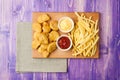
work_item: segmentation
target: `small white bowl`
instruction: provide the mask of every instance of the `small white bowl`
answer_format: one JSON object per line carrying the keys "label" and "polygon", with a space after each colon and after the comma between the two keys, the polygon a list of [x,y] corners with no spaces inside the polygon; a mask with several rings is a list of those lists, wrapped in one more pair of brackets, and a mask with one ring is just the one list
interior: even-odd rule
{"label": "small white bowl", "polygon": [[[58,49],[62,51],[66,51],[70,50],[72,46],[72,42],[71,38],[67,35],[62,35],[57,39],[56,44]],[[62,37],[67,37],[70,41],[70,45],[67,49],[63,49],[60,47],[58,43],[59,41]]]}
{"label": "small white bowl", "polygon": [[[68,33],[68,32],[72,31],[72,30],[74,27],[74,22],[70,17],[64,16],[66,17],[61,17],[58,22],[58,27],[60,31],[64,33]],[[60,24],[62,20],[65,20],[63,19],[68,19],[71,23],[71,28],[68,30],[62,30]]]}

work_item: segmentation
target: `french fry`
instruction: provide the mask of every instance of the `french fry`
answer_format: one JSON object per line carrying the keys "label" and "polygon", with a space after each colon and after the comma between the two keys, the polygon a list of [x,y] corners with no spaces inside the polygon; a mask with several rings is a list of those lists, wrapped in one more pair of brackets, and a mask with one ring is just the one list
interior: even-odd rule
{"label": "french fry", "polygon": [[74,31],[73,29],[69,35],[71,36],[73,43],[73,52],[75,52],[71,55],[76,56],[81,55],[86,57],[95,55],[95,54],[97,50],[99,37],[98,34],[99,30],[98,27],[98,20],[94,21],[92,20],[92,16],[91,16],[88,18],[86,18],[84,14],[79,15],[76,11],[75,14],[78,18],[78,21],[74,29]]}

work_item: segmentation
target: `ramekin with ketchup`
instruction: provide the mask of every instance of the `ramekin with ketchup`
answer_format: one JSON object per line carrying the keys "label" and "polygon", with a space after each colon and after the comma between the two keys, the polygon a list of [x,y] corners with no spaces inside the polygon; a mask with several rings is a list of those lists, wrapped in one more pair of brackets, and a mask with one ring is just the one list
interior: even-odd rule
{"label": "ramekin with ketchup", "polygon": [[72,41],[70,37],[67,35],[62,35],[57,39],[56,44],[59,50],[63,51],[67,51],[71,49],[72,45]]}

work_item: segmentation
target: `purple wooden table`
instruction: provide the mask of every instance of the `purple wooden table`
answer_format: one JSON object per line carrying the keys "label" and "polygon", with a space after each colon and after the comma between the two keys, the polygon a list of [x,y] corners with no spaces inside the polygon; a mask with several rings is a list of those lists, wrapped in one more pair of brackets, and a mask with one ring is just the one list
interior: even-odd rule
{"label": "purple wooden table", "polygon": [[[0,80],[120,80],[120,0],[0,0]],[[16,23],[21,21],[26,22],[24,21],[30,22],[32,19],[31,14],[32,16],[32,11],[38,11],[59,12],[70,12],[74,11],[87,12],[92,12],[96,11],[101,13],[100,22],[100,59],[68,59],[68,72],[66,73],[17,73],[15,72],[16,54]]]}

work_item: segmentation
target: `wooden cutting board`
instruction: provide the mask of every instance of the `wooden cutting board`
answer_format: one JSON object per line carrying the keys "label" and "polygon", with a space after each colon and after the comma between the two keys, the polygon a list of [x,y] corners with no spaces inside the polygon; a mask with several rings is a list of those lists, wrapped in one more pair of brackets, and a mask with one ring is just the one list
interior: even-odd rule
{"label": "wooden cutting board", "polygon": [[[60,20],[58,19],[64,16],[67,16],[72,18],[75,22],[77,21],[77,17],[74,12],[33,12],[32,17],[32,22],[37,22],[37,19],[39,15],[44,14],[48,14],[51,18],[51,20]],[[97,51],[95,55],[91,57],[77,56],[78,57],[72,56],[73,51],[72,53],[72,50],[66,51],[67,52],[61,51],[58,49],[57,49],[53,52],[50,54],[48,58],[99,58],[99,43],[98,46]],[[99,20],[99,13],[97,12],[93,12],[87,13],[89,12],[85,13],[87,12],[83,13],[85,12],[79,12],[79,14],[84,13],[86,17],[88,17],[92,16],[92,20],[95,20],[93,21],[98,20]],[[36,51],[38,50],[33,50],[32,48],[32,57],[35,58],[45,58],[43,57],[42,56],[41,54]],[[98,25],[99,27],[99,24]]]}

